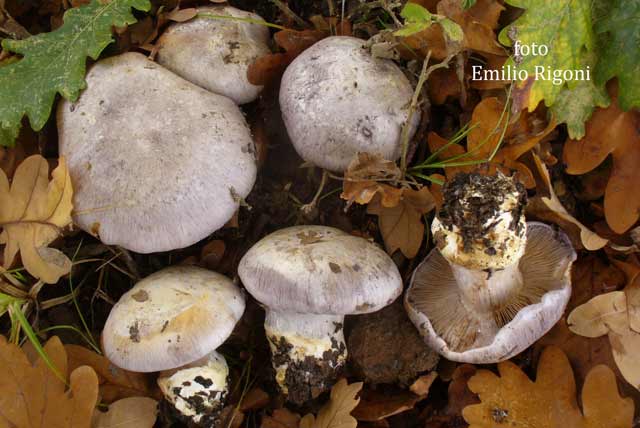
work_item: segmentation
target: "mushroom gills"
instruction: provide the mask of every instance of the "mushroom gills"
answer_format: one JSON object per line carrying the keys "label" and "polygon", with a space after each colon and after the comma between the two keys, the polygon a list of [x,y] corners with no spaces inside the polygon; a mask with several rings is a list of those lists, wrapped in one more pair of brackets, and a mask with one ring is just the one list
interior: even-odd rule
{"label": "mushroom gills", "polygon": [[344,315],[328,315],[288,313],[271,310],[267,310],[265,322],[265,329],[272,354],[272,363],[276,374],[275,378],[278,385],[291,402],[303,403],[314,398],[322,392],[330,388],[337,378],[346,361],[347,351],[343,331]]}
{"label": "mushroom gills", "polygon": [[[466,268],[447,261],[438,250],[434,250],[416,270],[414,281],[407,298],[414,312],[427,317],[435,333],[446,342],[451,351],[459,352],[490,345],[499,331],[511,322],[523,308],[540,303],[545,294],[566,287],[566,272],[574,254],[570,245],[557,245],[558,237],[553,229],[540,223],[529,223],[525,255],[517,262],[498,270],[487,269],[480,271]],[[546,320],[550,328],[556,321]]]}

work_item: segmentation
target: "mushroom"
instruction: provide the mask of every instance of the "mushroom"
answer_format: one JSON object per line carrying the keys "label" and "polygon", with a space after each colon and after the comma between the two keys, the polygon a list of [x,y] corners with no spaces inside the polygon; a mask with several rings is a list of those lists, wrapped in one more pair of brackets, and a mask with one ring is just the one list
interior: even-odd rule
{"label": "mushroom", "polygon": [[429,345],[446,358],[455,361],[474,363],[493,363],[508,359],[521,352],[546,333],[561,317],[571,294],[570,271],[576,254],[566,234],[542,223],[525,221],[526,192],[521,184],[498,172],[495,176],[460,173],[443,187],[444,203],[431,227],[436,246],[414,272],[405,297],[405,307],[411,319]]}
{"label": "mushroom", "polygon": [[185,266],[176,266],[163,269],[145,278],[123,295],[110,312],[103,331],[102,340],[105,356],[116,366],[135,372],[151,372],[172,370],[161,374],[158,382],[166,397],[181,414],[199,424],[211,425],[204,422],[217,419],[228,391],[228,368],[223,357],[215,351],[229,336],[245,309],[244,294],[227,277],[201,268]]}
{"label": "mushroom", "polygon": [[387,254],[374,244],[334,228],[322,226],[298,226],[280,230],[267,236],[254,245],[239,262],[238,273],[249,293],[266,307],[265,331],[270,345],[277,383],[289,401],[299,404],[306,402],[331,387],[346,361],[347,353],[343,332],[344,315],[375,312],[391,303],[402,293],[402,281],[396,265]]}
{"label": "mushroom", "polygon": [[229,6],[220,6],[197,7],[198,16],[186,22],[176,23],[168,27],[159,39],[156,45],[158,49],[156,59],[160,64],[184,78],[208,90],[231,98],[238,104],[248,103],[256,99],[263,87],[250,84],[247,75],[248,67],[258,58],[271,52],[268,45],[270,35],[267,26],[259,24],[265,21],[258,15]]}
{"label": "mushroom", "polygon": [[[409,108],[413,92],[412,86],[401,70],[391,60],[373,57],[365,46],[365,41],[357,38],[342,36],[334,36],[321,40],[300,54],[287,68],[282,79],[279,97],[283,118],[290,138],[298,154],[305,160],[324,169],[334,171],[345,171],[357,152],[377,153],[390,160],[397,160],[401,153],[401,139],[402,129],[409,116]],[[408,137],[412,136],[417,127],[420,115],[416,113],[412,115]]]}
{"label": "mushroom", "polygon": [[188,246],[204,238],[227,223],[237,210],[240,202],[251,190],[256,178],[256,166],[253,140],[243,115],[232,100],[205,90],[183,79],[137,53],[127,53],[100,61],[93,66],[87,75],[87,88],[75,103],[61,102],[58,111],[59,151],[66,158],[74,188],[74,221],[80,228],[100,238],[104,243],[118,245],[140,253],[166,251]]}

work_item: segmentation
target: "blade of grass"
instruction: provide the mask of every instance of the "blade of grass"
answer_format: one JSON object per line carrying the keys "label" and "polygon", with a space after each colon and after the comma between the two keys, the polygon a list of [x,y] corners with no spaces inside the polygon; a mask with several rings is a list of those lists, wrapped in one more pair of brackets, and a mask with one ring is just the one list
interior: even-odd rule
{"label": "blade of grass", "polygon": [[249,18],[244,18],[232,16],[224,15],[218,15],[210,13],[204,12],[200,12],[195,16],[210,19],[230,20],[249,23],[252,24],[262,25],[268,27],[275,28],[281,30],[287,30],[287,28],[283,26],[271,23],[257,19]]}

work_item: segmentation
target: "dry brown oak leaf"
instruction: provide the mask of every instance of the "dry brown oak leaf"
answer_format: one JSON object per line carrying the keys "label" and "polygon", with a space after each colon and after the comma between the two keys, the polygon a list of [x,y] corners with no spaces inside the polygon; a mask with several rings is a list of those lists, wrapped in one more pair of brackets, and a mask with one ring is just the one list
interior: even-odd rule
{"label": "dry brown oak leaf", "polygon": [[576,387],[572,369],[566,356],[558,347],[548,347],[543,351],[538,364],[536,381],[531,381],[521,369],[510,361],[500,362],[498,366],[499,376],[488,370],[481,370],[468,381],[468,388],[479,395],[481,403],[465,407],[462,415],[471,428],[493,428],[497,426],[531,428],[632,428],[634,409],[633,401],[629,398],[620,398],[618,391],[615,376],[611,369],[604,365],[595,366],[587,375],[582,391],[582,414],[579,410],[576,399]]}
{"label": "dry brown oak leaf", "polygon": [[579,140],[568,139],[564,144],[563,158],[567,167],[566,172],[575,175],[581,175],[593,170],[611,154],[613,161],[613,165],[605,192],[604,207],[606,221],[613,231],[619,234],[624,233],[636,223],[640,215],[640,192],[636,191],[640,180],[640,112],[632,110],[624,112],[619,107],[613,91],[611,105],[605,109],[597,109],[586,125],[586,133],[583,139]]}
{"label": "dry brown oak leaf", "polygon": [[19,165],[10,184],[4,172],[0,171],[0,237],[0,244],[4,244],[4,268],[10,267],[19,250],[24,267],[30,274],[46,283],[56,283],[60,277],[70,272],[71,262],[63,253],[47,246],[61,234],[62,229],[71,224],[72,200],[73,191],[70,177],[64,158],[60,158],[58,166],[53,171],[49,181],[49,165],[41,155],[34,155],[27,158]]}
{"label": "dry brown oak leaf", "polygon": [[332,388],[329,402],[322,407],[316,416],[308,414],[303,417],[300,422],[300,428],[357,428],[357,420],[351,414],[361,399],[356,398],[363,385],[362,381],[349,385],[345,379],[341,379]]}
{"label": "dry brown oak leaf", "polygon": [[107,412],[95,411],[93,415],[92,428],[153,428],[157,418],[157,402],[151,398],[143,397],[130,397],[115,402],[110,405]]}
{"label": "dry brown oak leaf", "polygon": [[22,350],[14,344],[8,343],[4,336],[0,336],[0,428],[90,428],[93,411],[98,399],[98,377],[91,367],[84,366],[76,369],[67,378],[67,358],[64,347],[57,337],[50,339],[43,348],[62,377],[68,379],[69,389],[65,384],[47,365],[42,359],[38,359],[33,365]]}

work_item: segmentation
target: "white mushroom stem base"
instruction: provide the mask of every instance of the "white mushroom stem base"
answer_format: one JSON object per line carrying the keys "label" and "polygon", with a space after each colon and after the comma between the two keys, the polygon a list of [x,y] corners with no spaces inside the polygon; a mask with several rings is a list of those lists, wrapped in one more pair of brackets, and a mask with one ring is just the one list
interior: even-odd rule
{"label": "white mushroom stem base", "polygon": [[343,331],[344,315],[328,315],[306,314],[279,312],[267,309],[265,324],[265,329],[272,353],[272,361],[276,374],[276,381],[288,400],[297,404],[302,404],[314,398],[332,386],[345,363],[347,354]]}
{"label": "white mushroom stem base", "polygon": [[167,401],[172,404],[181,415],[190,420],[198,426],[209,427],[215,426],[219,421],[220,413],[224,406],[229,387],[228,381],[229,371],[225,358],[214,351],[203,358],[186,366],[177,369],[161,372],[157,382]]}

